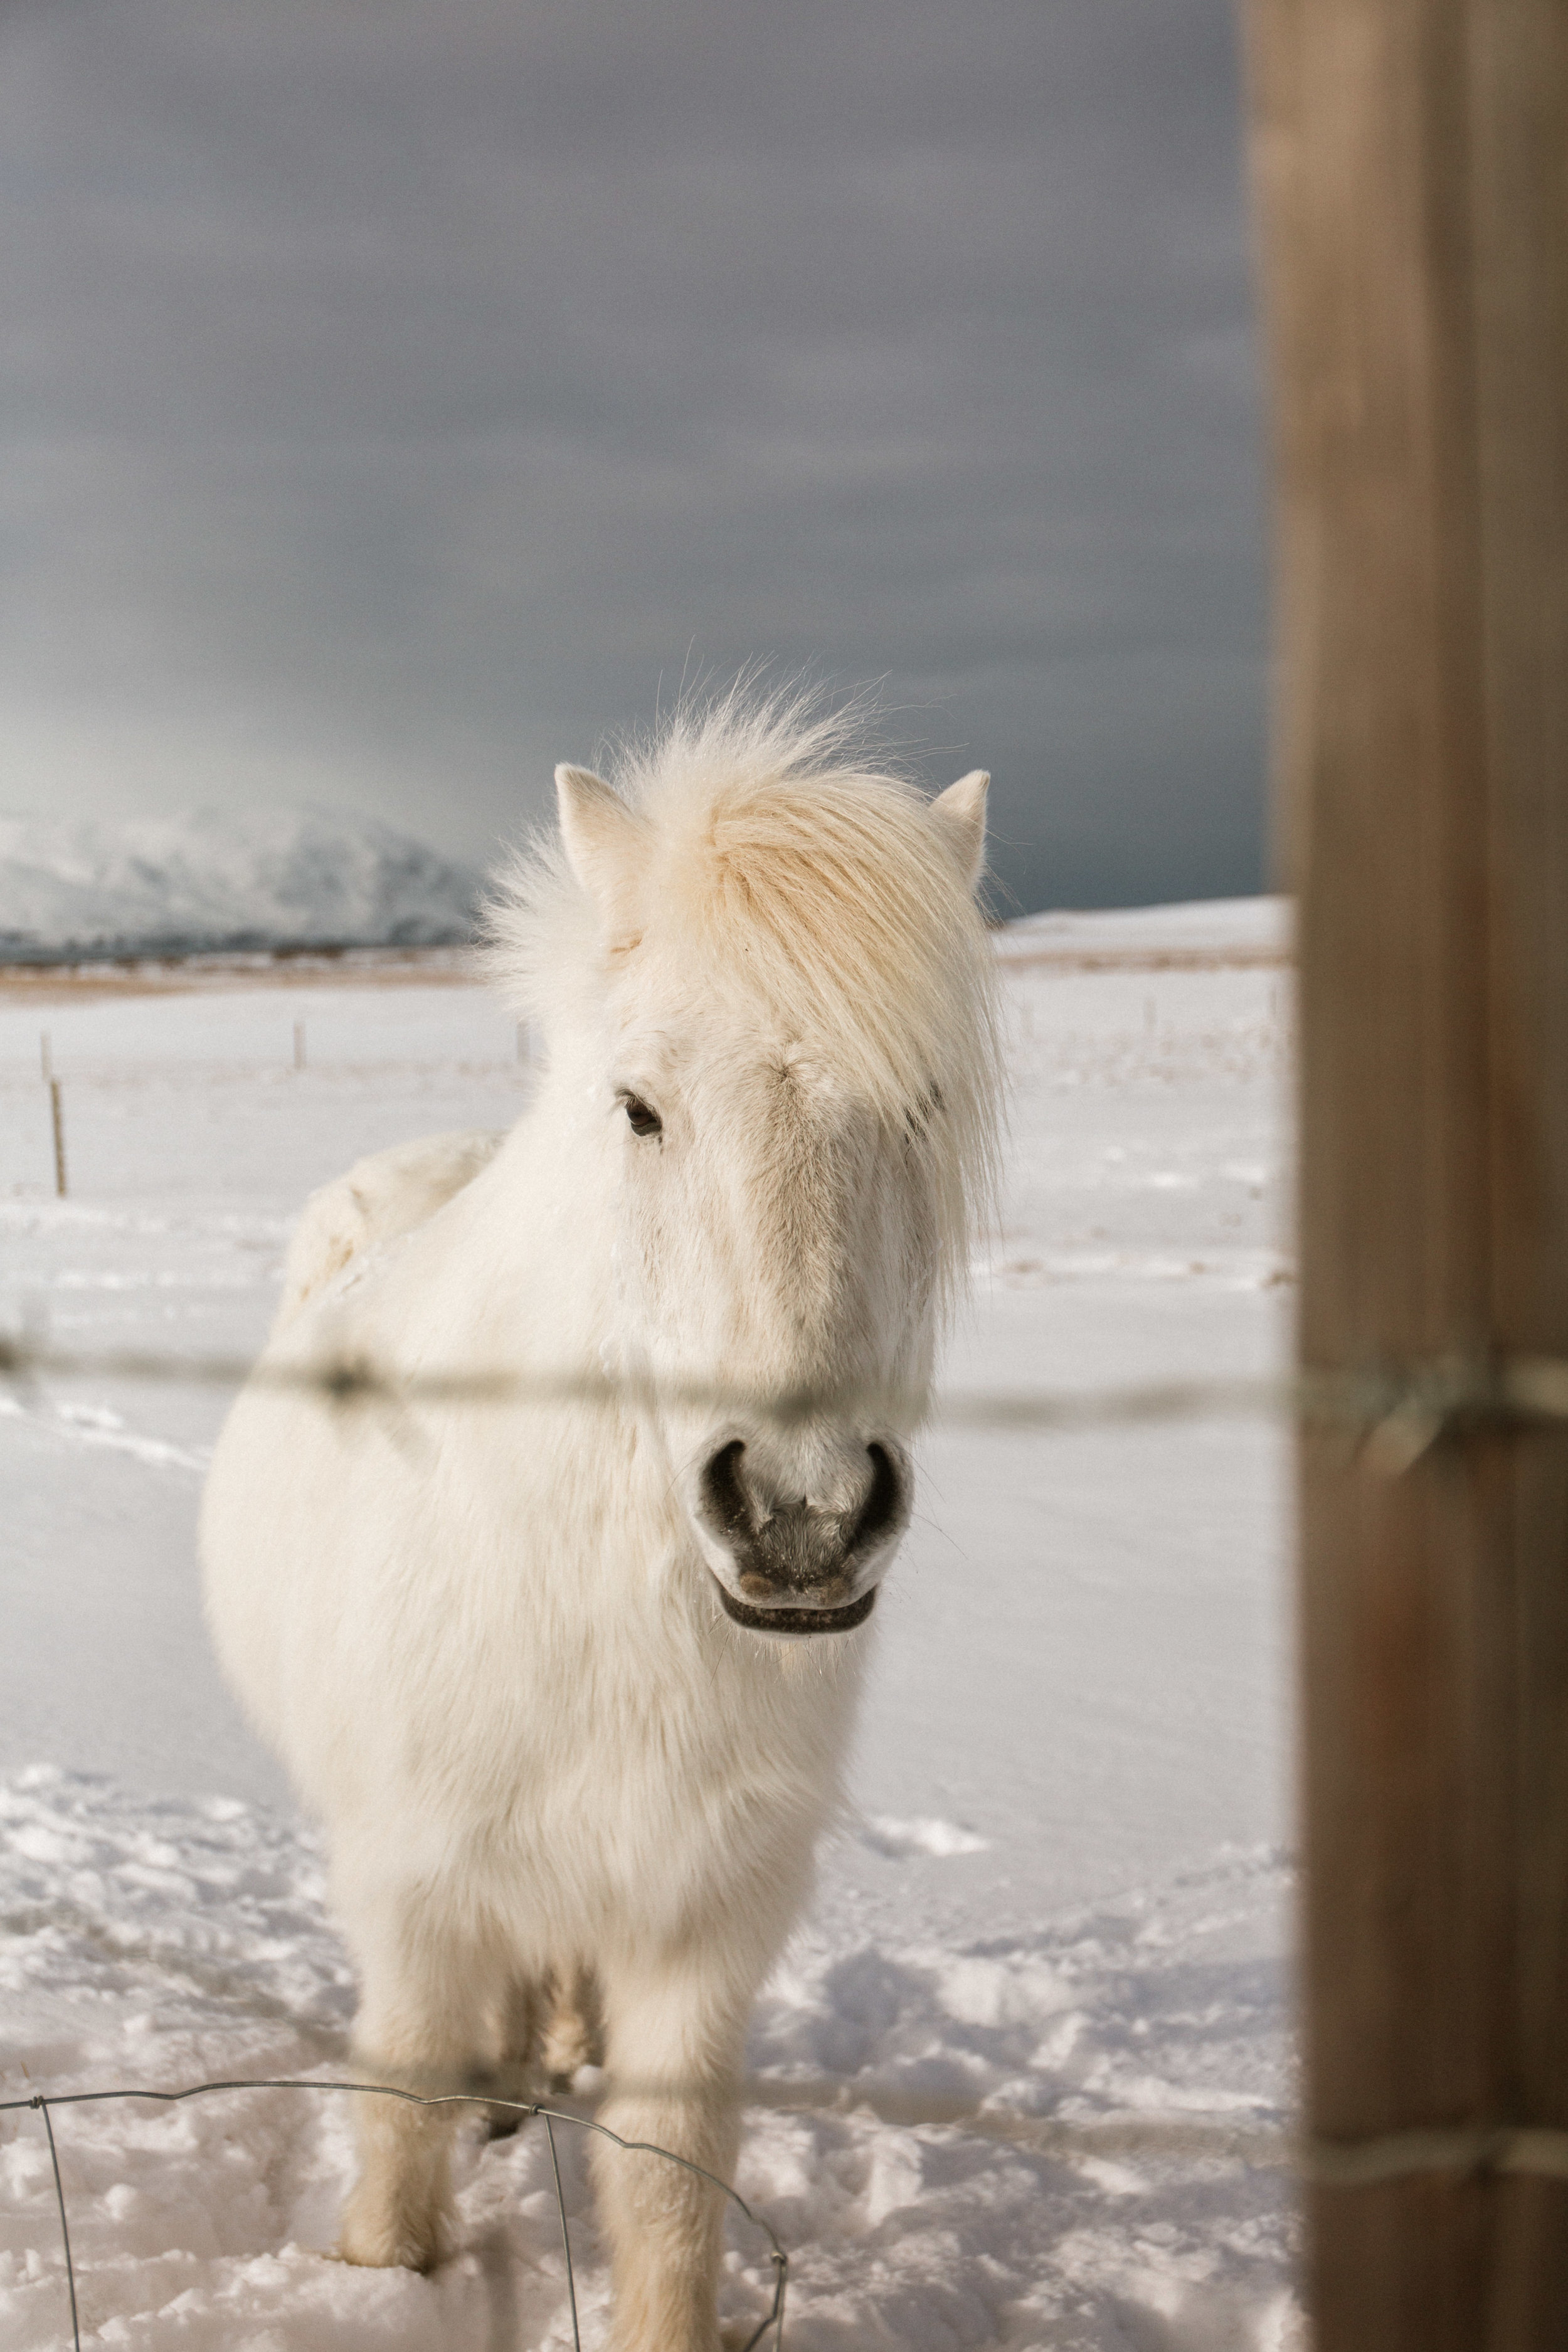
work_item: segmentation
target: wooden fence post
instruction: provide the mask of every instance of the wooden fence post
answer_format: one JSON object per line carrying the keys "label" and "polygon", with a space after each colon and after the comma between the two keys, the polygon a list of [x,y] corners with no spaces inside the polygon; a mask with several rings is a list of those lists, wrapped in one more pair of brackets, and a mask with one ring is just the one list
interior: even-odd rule
{"label": "wooden fence post", "polygon": [[61,1087],[58,1079],[51,1076],[48,1082],[50,1100],[52,1135],[57,1196],[62,1198],[67,1195],[68,1184]]}
{"label": "wooden fence post", "polygon": [[[1245,0],[1275,394],[1279,560],[1276,748],[1291,880],[1300,894],[1301,1358],[1309,1373],[1397,1370],[1442,1358],[1483,1369],[1522,1352],[1568,1359],[1568,8],[1563,0]],[[1568,2126],[1568,1431],[1508,1426],[1486,1413],[1447,1432],[1402,1476],[1381,1476],[1343,1430],[1311,1430],[1301,1442],[1305,1995],[1310,2130],[1344,2147],[1428,2126]],[[1321,2352],[1529,2352],[1568,2346],[1568,2180],[1460,2165],[1409,2172],[1386,2178],[1310,2191],[1310,2289]]]}

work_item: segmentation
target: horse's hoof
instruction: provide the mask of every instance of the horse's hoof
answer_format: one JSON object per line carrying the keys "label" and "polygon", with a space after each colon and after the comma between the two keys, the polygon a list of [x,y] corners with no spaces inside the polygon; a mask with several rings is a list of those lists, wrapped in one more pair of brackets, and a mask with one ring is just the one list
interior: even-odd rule
{"label": "horse's hoof", "polygon": [[416,2224],[408,2218],[392,2215],[371,2216],[356,2212],[352,2205],[344,2213],[337,2252],[338,2259],[348,2264],[364,2267],[402,2267],[423,2273],[436,2267],[446,2252],[442,2231],[437,2223]]}
{"label": "horse's hoof", "polygon": [[335,2259],[348,2265],[363,2267],[401,2267],[423,2274],[436,2269],[441,2258],[440,2247],[431,2247],[412,2235],[390,2237],[384,2241],[368,2241],[361,2236],[350,2237],[345,2233],[335,2251]]}

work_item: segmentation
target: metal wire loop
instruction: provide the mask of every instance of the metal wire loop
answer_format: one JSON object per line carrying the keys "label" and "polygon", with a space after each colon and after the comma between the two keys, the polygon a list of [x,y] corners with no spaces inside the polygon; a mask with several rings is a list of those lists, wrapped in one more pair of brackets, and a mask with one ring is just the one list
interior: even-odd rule
{"label": "metal wire loop", "polygon": [[553,2126],[562,2122],[599,2135],[628,2153],[646,2153],[679,2166],[718,2189],[752,2226],[768,2237],[775,2285],[770,2308],[742,2349],[751,2352],[773,2331],[774,2352],[784,2352],[784,2319],[789,2256],[770,2223],[726,2180],[693,2161],[652,2142],[628,2140],[596,2120],[531,2102],[510,2100],[491,2093],[419,2094],[398,2086],[367,2082],[299,2078],[237,2078],[210,2081],[169,2091],[131,2086],[59,2095],[34,2094],[28,2097],[0,2101],[0,2113],[27,2108],[42,2115],[51,2156],[69,2298],[74,2352],[81,2352],[77,2291],[66,2201],[50,2112],[52,2107],[136,2099],[173,2105],[212,2093],[269,2090],[342,2092],[391,2097],[419,2106],[476,2105],[504,2108],[522,2117],[538,2116],[545,2125],[560,2215],[574,2352],[582,2350],[571,2242]]}

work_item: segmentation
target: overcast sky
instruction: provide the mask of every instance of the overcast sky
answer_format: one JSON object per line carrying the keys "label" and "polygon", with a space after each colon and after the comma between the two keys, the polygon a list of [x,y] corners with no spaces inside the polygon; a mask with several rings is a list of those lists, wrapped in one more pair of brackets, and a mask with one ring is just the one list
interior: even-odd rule
{"label": "overcast sky", "polygon": [[880,681],[894,730],[937,783],[974,764],[994,771],[997,866],[1023,907],[1226,894],[1262,885],[1264,565],[1259,431],[1234,28],[1225,0],[11,0],[0,15],[0,808],[97,815],[281,798],[372,809],[450,850],[479,856],[542,806],[552,766],[668,701],[686,673],[722,678],[755,656],[846,686]]}

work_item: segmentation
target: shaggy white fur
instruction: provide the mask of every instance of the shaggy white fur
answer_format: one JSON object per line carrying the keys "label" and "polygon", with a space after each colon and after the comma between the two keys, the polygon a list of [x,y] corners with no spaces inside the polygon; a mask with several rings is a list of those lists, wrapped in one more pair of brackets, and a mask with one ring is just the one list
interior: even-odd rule
{"label": "shaggy white fur", "polygon": [[[583,2010],[603,2008],[611,2126],[726,2175],[735,2158],[734,2084],[749,2008],[807,1891],[814,1843],[834,1804],[876,1597],[910,1507],[910,1422],[991,1168],[996,1096],[990,961],[971,892],[983,856],[984,778],[968,778],[930,803],[790,707],[730,700],[629,758],[616,790],[580,770],[558,771],[562,841],[534,848],[506,881],[492,915],[492,967],[545,1040],[539,1097],[497,1151],[464,1137],[362,1167],[321,1196],[292,1253],[290,1298],[264,1360],[304,1366],[346,1349],[408,1373],[476,1364],[635,1375],[659,1395],[695,1379],[750,1402],[529,1409],[423,1406],[408,1421],[259,1383],[238,1400],[215,1458],[202,1519],[210,1622],[227,1672],[330,1832],[333,1899],[360,1971],[362,2059],[413,2083],[475,2083],[588,2048]],[[717,2196],[688,2173],[605,2147],[596,2175],[614,2257],[621,2352],[716,2352]],[[342,2224],[350,2261],[429,2264],[445,2242],[447,2123],[387,2101],[364,2101],[362,2173]]]}

